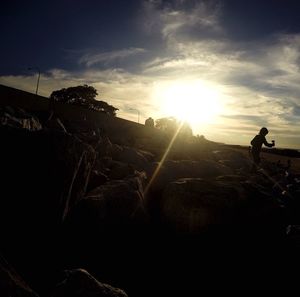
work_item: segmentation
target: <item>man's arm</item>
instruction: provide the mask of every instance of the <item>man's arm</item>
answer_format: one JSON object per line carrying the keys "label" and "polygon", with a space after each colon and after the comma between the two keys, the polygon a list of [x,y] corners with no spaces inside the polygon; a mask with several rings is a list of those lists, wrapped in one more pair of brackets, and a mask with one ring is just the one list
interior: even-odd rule
{"label": "man's arm", "polygon": [[265,137],[264,136],[263,144],[268,147],[272,147],[275,145],[272,143],[268,143]]}

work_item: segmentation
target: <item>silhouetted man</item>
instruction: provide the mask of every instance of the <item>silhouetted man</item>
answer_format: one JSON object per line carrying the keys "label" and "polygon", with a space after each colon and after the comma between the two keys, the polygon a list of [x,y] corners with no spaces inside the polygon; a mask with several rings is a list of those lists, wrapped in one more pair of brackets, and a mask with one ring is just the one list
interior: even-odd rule
{"label": "silhouetted man", "polygon": [[265,137],[268,133],[268,129],[264,127],[260,129],[259,134],[254,137],[251,142],[252,147],[251,148],[251,152],[253,160],[253,164],[252,171],[255,171],[257,168],[260,162],[260,155],[261,149],[263,144],[268,147],[272,147],[275,146],[275,142],[276,141],[272,140],[272,143],[268,143]]}

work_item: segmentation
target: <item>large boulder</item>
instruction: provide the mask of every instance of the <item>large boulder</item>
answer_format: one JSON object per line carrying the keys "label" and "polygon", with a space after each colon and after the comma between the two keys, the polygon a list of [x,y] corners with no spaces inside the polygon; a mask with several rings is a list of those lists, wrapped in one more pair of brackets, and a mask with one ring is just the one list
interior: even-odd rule
{"label": "large boulder", "polygon": [[134,174],[135,170],[134,166],[128,163],[121,162],[119,161],[111,160],[108,162],[106,162],[106,167],[108,170],[108,174],[107,174],[110,179],[117,180],[123,179],[128,177],[129,176]]}
{"label": "large boulder", "polygon": [[145,152],[141,152],[135,148],[124,146],[113,145],[112,150],[112,158],[117,161],[130,164],[130,165],[134,166],[135,169],[140,170],[140,171],[145,169],[149,162],[148,161],[149,156]]}
{"label": "large boulder", "polygon": [[197,161],[187,160],[173,161],[169,160],[162,163],[151,164],[153,166],[147,166],[147,172],[149,184],[148,187],[150,191],[155,193],[162,192],[167,185],[171,182],[175,181],[181,178],[208,178],[206,179],[214,178],[221,175],[227,175],[232,173],[231,169],[215,161],[211,160],[201,160]]}
{"label": "large boulder", "polygon": [[143,189],[143,175],[137,173],[137,176],[129,177],[123,180],[116,180],[110,181],[94,189],[86,194],[85,198],[79,201],[70,214],[66,223],[73,228],[80,230],[83,230],[83,234],[86,234],[85,231],[97,233],[99,235],[103,233],[109,234],[113,230],[120,234],[125,230],[130,231],[130,226],[132,226],[146,220],[146,213],[144,204]]}
{"label": "large boulder", "polygon": [[199,178],[187,178],[185,179],[181,179],[171,183],[167,186],[163,194],[162,209],[163,218],[178,231],[182,232],[203,232],[208,226],[227,224],[231,223],[234,219],[234,213],[237,207],[241,205],[244,199],[240,193],[243,189],[236,183],[231,183],[219,181],[211,181]]}
{"label": "large boulder", "polygon": [[216,230],[220,227],[231,229],[231,230],[243,228],[257,231],[267,229],[271,231],[281,232],[285,222],[284,214],[276,199],[271,196],[266,189],[258,185],[247,182],[243,182],[227,180],[211,180],[195,178],[191,179],[183,179],[170,183],[165,190],[163,194],[162,205],[162,215],[163,219],[171,229],[177,232],[190,233],[202,233],[213,229]]}
{"label": "large boulder", "polygon": [[74,266],[74,262],[79,267],[84,267],[90,271],[95,271],[109,280],[117,280],[123,283],[129,280],[130,287],[134,287],[135,279],[143,267],[144,257],[149,224],[149,219],[144,205],[143,192],[141,177],[131,177],[124,180],[119,180],[111,181],[89,192],[72,210],[68,215],[64,223],[62,239],[65,250],[62,251],[64,260]]}
{"label": "large boulder", "polygon": [[144,207],[143,186],[144,181],[145,177],[143,173],[136,172],[136,176],[129,177],[123,180],[119,180],[111,181],[95,189],[87,194],[84,201],[98,201],[97,213],[101,215],[97,218],[103,217],[102,218],[112,221],[114,224],[119,221],[124,219],[129,220],[137,218],[144,215],[145,211]]}
{"label": "large boulder", "polygon": [[234,170],[237,170],[249,172],[251,168],[252,164],[251,158],[240,152],[234,150],[226,149],[220,149],[222,150],[217,150],[213,151],[213,158],[222,164],[231,168]]}

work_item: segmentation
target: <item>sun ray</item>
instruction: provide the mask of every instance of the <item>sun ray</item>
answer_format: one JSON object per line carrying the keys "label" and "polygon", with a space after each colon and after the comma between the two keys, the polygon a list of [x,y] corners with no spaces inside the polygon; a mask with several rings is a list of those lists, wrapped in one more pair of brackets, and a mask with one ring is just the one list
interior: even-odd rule
{"label": "sun ray", "polygon": [[146,196],[150,188],[157,176],[160,170],[168,155],[182,127],[184,123],[185,122],[181,122],[181,123],[178,127],[173,136],[164,154],[157,167],[151,177],[150,180],[145,188],[144,193],[145,197]]}

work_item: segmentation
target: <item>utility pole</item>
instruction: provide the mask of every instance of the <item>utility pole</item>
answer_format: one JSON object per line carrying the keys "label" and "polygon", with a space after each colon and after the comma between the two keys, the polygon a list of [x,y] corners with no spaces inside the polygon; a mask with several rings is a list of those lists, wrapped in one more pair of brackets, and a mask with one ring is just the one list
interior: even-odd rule
{"label": "utility pole", "polygon": [[38,72],[38,76],[36,90],[36,96],[38,93],[39,84],[40,78],[40,69],[37,67],[29,67],[28,70],[37,70]]}
{"label": "utility pole", "polygon": [[138,118],[138,122],[139,124],[140,117],[140,113],[138,109],[135,109],[131,108],[128,110],[137,111]]}

